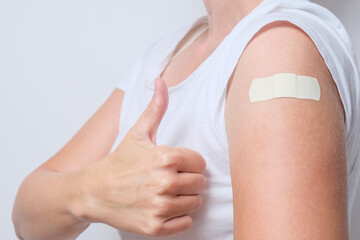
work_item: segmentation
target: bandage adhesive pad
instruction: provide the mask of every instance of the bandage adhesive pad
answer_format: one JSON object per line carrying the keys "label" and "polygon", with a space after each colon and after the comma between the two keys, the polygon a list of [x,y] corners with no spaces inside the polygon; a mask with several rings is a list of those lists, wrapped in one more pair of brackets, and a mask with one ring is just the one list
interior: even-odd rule
{"label": "bandage adhesive pad", "polygon": [[303,99],[307,99],[319,101],[321,93],[319,84],[317,79],[313,77],[299,75],[291,73],[278,73],[270,77],[264,78],[260,78],[254,79],[250,86],[249,93],[249,98],[251,103],[269,100],[275,98],[289,97],[294,98]]}

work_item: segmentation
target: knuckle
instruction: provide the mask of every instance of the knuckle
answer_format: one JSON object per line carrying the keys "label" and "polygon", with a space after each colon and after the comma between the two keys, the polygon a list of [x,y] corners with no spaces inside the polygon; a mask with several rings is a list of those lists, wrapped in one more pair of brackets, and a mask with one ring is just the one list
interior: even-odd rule
{"label": "knuckle", "polygon": [[169,213],[171,209],[171,205],[170,201],[166,198],[156,198],[154,205],[154,215],[157,217],[161,217],[165,216]]}
{"label": "knuckle", "polygon": [[155,152],[155,156],[156,160],[157,160],[161,163],[167,159],[169,154],[169,151],[167,147],[158,147]]}
{"label": "knuckle", "polygon": [[158,148],[156,152],[156,157],[159,161],[161,166],[164,167],[176,167],[181,156],[177,151],[170,147],[160,147],[162,148]]}
{"label": "knuckle", "polygon": [[152,220],[144,230],[144,234],[149,237],[157,237],[161,236],[164,230],[164,226],[161,220],[155,219],[156,220]]}
{"label": "knuckle", "polygon": [[171,174],[171,175],[164,176],[160,181],[161,181],[158,194],[165,194],[169,193],[176,192],[179,187],[179,185],[178,181],[177,181],[175,176]]}

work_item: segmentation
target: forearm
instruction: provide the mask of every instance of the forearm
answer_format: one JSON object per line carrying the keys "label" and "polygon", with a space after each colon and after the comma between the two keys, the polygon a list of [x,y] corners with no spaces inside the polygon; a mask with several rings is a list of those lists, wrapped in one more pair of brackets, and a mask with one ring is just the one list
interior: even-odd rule
{"label": "forearm", "polygon": [[79,188],[79,174],[76,172],[55,172],[44,169],[37,169],[24,180],[17,194],[13,210],[13,220],[16,232],[19,238],[29,240],[34,239],[38,240],[45,239],[74,239],[82,232],[86,229],[89,223],[79,218],[77,213],[81,196],[81,192]]}

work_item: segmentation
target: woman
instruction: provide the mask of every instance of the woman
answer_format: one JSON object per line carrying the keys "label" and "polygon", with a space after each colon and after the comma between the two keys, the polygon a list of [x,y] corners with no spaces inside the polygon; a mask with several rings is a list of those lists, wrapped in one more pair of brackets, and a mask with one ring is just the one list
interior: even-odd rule
{"label": "woman", "polygon": [[[359,150],[356,146],[360,139],[359,119],[360,95],[359,78],[347,33],[335,16],[325,9],[306,0],[204,0],[208,15],[200,19],[191,26],[179,29],[157,41],[139,58],[131,72],[122,80],[106,102],[63,149],[28,176],[20,187],[14,206],[13,219],[17,235],[22,239],[74,239],[93,222],[101,222],[119,229],[122,239],[149,239],[160,236],[173,239],[347,239],[349,222],[359,174]],[[270,77],[280,73],[317,78],[322,95],[318,101],[290,97],[282,97],[254,103],[249,101],[249,89],[254,79]]]}

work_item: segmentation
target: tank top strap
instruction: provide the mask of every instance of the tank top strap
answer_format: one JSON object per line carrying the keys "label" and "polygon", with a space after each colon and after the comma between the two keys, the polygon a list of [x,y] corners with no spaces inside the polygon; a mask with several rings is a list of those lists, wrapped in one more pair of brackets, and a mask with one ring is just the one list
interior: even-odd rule
{"label": "tank top strap", "polygon": [[209,89],[208,97],[207,101],[211,104],[208,104],[209,108],[210,116],[213,122],[214,130],[216,131],[219,138],[219,142],[222,142],[223,147],[227,149],[227,137],[225,125],[225,106],[227,87],[228,82],[234,70],[241,55],[247,44],[256,33],[257,25],[259,25],[258,29],[262,23],[261,19],[274,9],[278,5],[278,1],[274,0],[264,0],[262,2],[238,23],[226,37],[220,48],[221,51],[216,55],[217,59],[211,63],[213,68],[219,68],[215,81],[210,84]]}
{"label": "tank top strap", "polygon": [[204,17],[199,18],[192,26],[186,34],[179,42],[175,48],[170,58],[170,60],[178,55],[183,51],[196,39],[205,31],[208,29],[208,25],[207,23],[206,16],[202,16]]}

